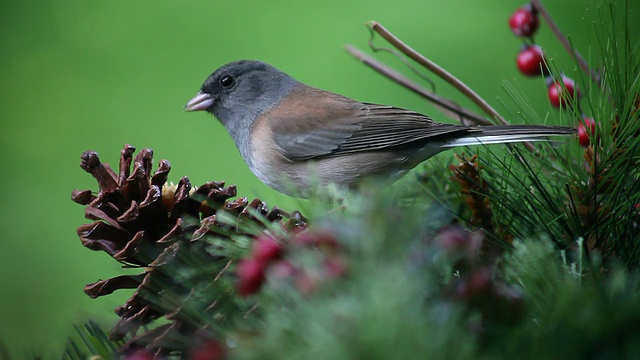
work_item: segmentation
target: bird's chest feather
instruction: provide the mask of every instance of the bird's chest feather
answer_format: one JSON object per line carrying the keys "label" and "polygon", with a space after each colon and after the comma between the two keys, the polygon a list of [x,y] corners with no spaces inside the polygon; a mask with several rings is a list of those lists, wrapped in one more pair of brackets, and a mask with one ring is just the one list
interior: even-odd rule
{"label": "bird's chest feather", "polygon": [[263,117],[254,123],[251,133],[251,155],[250,167],[253,173],[262,181],[268,185],[282,192],[288,193],[287,189],[294,187],[306,186],[306,175],[303,164],[291,161],[284,156],[282,150],[273,139],[272,128],[269,123],[270,119],[267,117]]}

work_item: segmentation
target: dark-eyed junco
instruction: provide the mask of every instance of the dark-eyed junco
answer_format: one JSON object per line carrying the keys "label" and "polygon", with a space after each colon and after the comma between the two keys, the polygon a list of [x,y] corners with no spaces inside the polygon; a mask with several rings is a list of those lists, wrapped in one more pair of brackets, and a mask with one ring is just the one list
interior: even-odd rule
{"label": "dark-eyed junco", "polygon": [[365,177],[380,175],[399,177],[420,163],[446,149],[458,146],[546,140],[548,136],[573,134],[575,130],[571,128],[552,126],[523,125],[474,127],[438,123],[419,113],[391,106],[360,102],[340,95],[305,85],[270,65],[258,61],[242,60],[222,66],[206,79],[199,93],[184,106],[187,111],[205,110],[215,116],[229,132],[244,160],[255,175],[266,184],[283,193],[298,196],[305,196],[314,184],[325,185],[333,182],[339,186],[352,186]]}

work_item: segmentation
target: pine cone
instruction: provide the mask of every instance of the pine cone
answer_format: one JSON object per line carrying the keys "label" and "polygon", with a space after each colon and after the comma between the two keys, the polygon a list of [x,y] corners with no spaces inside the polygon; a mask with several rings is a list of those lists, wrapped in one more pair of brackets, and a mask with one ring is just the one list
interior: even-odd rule
{"label": "pine cone", "polygon": [[[77,231],[83,246],[93,250],[104,251],[116,260],[128,266],[144,268],[143,272],[136,275],[123,275],[85,285],[85,293],[93,298],[110,294],[119,289],[137,289],[126,303],[115,310],[121,318],[109,335],[112,340],[121,340],[130,335],[121,352],[141,347],[153,350],[159,356],[174,351],[184,352],[193,340],[217,336],[209,329],[212,324],[224,324],[228,317],[242,315],[243,310],[235,299],[236,295],[230,276],[225,271],[235,259],[230,258],[219,241],[233,247],[232,235],[252,236],[235,226],[219,222],[216,217],[219,211],[233,214],[240,223],[247,221],[263,229],[270,225],[279,224],[287,230],[299,231],[306,226],[305,219],[297,212],[289,214],[277,208],[269,209],[259,198],[250,202],[245,198],[230,199],[236,196],[236,186],[224,187],[224,182],[209,182],[193,189],[188,178],[184,176],[175,187],[166,184],[171,165],[165,160],[160,161],[157,171],[151,174],[153,150],[144,148],[133,158],[135,147],[126,144],[120,155],[119,173],[115,174],[108,164],[101,163],[96,152],[88,151],[82,154],[81,167],[97,179],[100,190],[96,196],[89,190],[73,190],[72,200],[85,206],[85,217],[95,222],[80,226]],[[145,326],[162,317],[169,321],[148,331]]]}

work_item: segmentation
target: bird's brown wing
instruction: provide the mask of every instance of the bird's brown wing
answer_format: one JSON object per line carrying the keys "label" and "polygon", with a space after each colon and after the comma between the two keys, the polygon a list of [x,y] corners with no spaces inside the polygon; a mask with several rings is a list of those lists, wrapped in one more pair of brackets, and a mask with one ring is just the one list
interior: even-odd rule
{"label": "bird's brown wing", "polygon": [[[409,110],[388,106],[358,102],[342,96],[305,86],[294,90],[296,96],[289,96],[286,102],[287,106],[278,106],[277,111],[267,115],[270,119],[275,142],[287,158],[294,161],[306,160],[320,157],[337,156],[365,151],[370,151],[399,146],[429,138],[445,137],[452,134],[474,132],[473,128],[463,126],[437,123],[426,116]],[[306,101],[290,101],[296,98]]]}

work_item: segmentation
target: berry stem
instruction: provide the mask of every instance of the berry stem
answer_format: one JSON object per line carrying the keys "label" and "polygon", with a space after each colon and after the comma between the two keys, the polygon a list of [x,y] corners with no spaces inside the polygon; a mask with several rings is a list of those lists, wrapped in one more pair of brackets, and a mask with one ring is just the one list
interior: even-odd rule
{"label": "berry stem", "polygon": [[484,112],[504,125],[510,124],[492,107],[482,98],[464,83],[435,63],[419,53],[404,43],[380,24],[374,21],[369,21],[366,26],[372,31],[377,33],[392,45],[407,56],[449,83],[480,107]]}
{"label": "berry stem", "polygon": [[588,63],[575,48],[574,49],[567,37],[562,32],[557,25],[540,0],[531,0],[531,4],[535,7],[538,12],[545,20],[556,37],[566,50],[574,59],[578,64],[582,71],[589,75],[596,84],[600,87],[600,77],[594,70],[590,68]]}
{"label": "berry stem", "polygon": [[372,57],[364,53],[355,47],[350,45],[346,45],[345,50],[358,60],[389,79],[421,96],[431,102],[442,111],[446,115],[460,122],[465,125],[493,125],[490,121],[479,115],[461,106],[446,98],[439,96],[419,85],[400,73]]}

